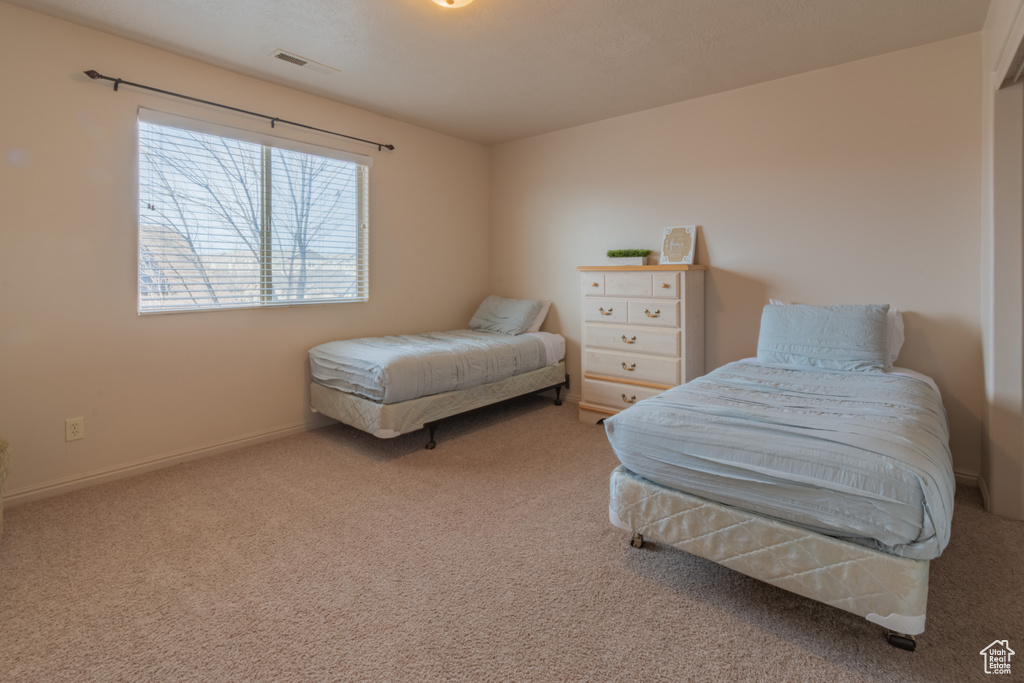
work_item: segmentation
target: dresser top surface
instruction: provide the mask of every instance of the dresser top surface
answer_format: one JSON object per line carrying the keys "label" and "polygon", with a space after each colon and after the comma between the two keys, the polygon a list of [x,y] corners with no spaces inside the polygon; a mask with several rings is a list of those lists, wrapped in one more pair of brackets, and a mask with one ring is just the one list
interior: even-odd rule
{"label": "dresser top surface", "polygon": [[588,271],[611,271],[615,272],[630,271],[675,271],[698,270],[708,270],[708,266],[704,265],[673,265],[622,266],[605,265],[603,266],[581,266],[577,267],[577,271],[585,272]]}

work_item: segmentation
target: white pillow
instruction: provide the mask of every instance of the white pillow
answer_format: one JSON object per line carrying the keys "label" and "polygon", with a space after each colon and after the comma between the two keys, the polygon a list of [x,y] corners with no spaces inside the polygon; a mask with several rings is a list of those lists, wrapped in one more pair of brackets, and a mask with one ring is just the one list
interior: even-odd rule
{"label": "white pillow", "polygon": [[758,361],[763,364],[794,368],[809,368],[853,372],[882,372],[888,360],[887,321],[888,304],[871,305],[810,306],[802,305],[768,305],[763,308],[757,351]]}
{"label": "white pillow", "polygon": [[888,349],[890,366],[895,364],[905,339],[904,324],[901,311],[898,309],[890,309],[887,314],[888,322]]}
{"label": "white pillow", "polygon": [[[902,346],[905,340],[904,325],[901,311],[898,309],[890,308],[887,314],[888,360],[887,368],[894,365],[899,355]],[[770,305],[786,305],[785,302],[775,299],[769,299]]]}
{"label": "white pillow", "polygon": [[513,336],[523,333],[532,323],[542,306],[540,300],[525,300],[505,298],[492,294],[483,301],[470,321],[469,325],[470,329],[489,331]]}
{"label": "white pillow", "polygon": [[539,332],[542,325],[549,311],[552,302],[542,300],[540,310],[530,325],[525,331],[525,333],[530,333]]}

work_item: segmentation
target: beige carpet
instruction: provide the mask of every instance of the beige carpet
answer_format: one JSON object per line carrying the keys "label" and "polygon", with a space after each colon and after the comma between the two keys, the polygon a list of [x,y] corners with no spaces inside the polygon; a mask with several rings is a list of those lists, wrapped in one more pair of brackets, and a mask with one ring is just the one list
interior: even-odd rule
{"label": "beige carpet", "polygon": [[983,678],[981,648],[1006,637],[1022,658],[1014,674],[1024,676],[1024,525],[985,514],[975,489],[958,490],[952,544],[933,565],[927,629],[914,654],[887,646],[880,628],[852,615],[784,592],[681,552],[656,546],[637,550],[607,520],[607,477],[616,463],[600,427],[580,424],[572,407],[533,397],[442,425],[436,451],[423,450],[423,433],[383,442],[340,425],[7,510],[0,553],[0,681],[328,681],[393,680],[540,681],[821,680],[962,681]]}

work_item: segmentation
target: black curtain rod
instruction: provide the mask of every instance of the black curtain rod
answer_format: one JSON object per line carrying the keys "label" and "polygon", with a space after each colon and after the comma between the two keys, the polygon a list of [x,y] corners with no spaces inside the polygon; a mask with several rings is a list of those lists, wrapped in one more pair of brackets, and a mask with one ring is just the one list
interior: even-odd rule
{"label": "black curtain rod", "polygon": [[377,146],[379,151],[383,149],[394,150],[394,145],[381,143],[339,133],[307,125],[214,102],[173,92],[131,82],[118,78],[112,78],[101,74],[94,70],[90,70],[83,72],[90,78],[96,80],[106,80],[114,83],[113,89],[115,93],[122,84],[184,99],[270,120],[272,129],[279,122],[306,129],[337,136]]}

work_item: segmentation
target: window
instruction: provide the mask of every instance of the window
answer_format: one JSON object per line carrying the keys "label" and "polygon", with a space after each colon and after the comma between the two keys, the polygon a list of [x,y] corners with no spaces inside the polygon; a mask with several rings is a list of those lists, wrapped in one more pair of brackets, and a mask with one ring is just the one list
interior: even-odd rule
{"label": "window", "polygon": [[368,233],[367,226],[369,158],[147,110],[139,110],[139,199],[138,308],[141,313],[368,300]]}

